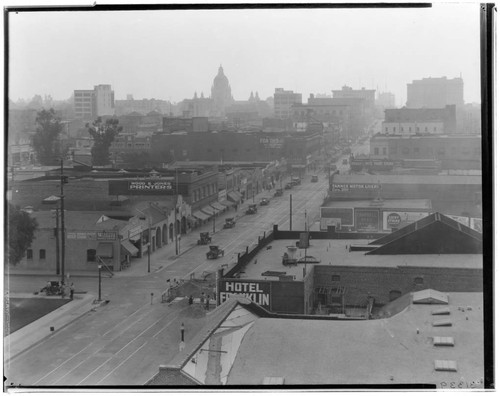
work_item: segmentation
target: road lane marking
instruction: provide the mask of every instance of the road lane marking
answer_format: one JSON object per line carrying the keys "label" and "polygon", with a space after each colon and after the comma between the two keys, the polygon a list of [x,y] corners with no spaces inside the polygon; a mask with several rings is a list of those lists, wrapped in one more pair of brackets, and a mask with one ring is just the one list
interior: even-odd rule
{"label": "road lane marking", "polygon": [[37,381],[32,385],[34,385],[38,384],[41,381],[64,365],[82,352],[91,346],[93,344],[90,344],[88,345],[77,353],[73,355],[55,368]]}
{"label": "road lane marking", "polygon": [[110,375],[120,367],[126,362],[141,349],[147,344],[147,341],[145,341],[142,345],[133,352],[128,358],[123,361],[111,371],[104,377],[101,380],[96,383],[99,384]]}
{"label": "road lane marking", "polygon": [[95,369],[82,380],[81,381],[76,384],[79,385],[92,375],[94,373],[98,370],[110,360],[115,356],[113,355],[114,356],[110,357],[104,362]]}

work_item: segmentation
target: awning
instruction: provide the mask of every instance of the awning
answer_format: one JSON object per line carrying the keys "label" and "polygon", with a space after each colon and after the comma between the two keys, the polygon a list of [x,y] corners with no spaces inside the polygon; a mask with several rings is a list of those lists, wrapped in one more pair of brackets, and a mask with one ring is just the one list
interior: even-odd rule
{"label": "awning", "polygon": [[218,214],[218,210],[217,210],[211,206],[206,206],[201,209],[202,212],[208,215],[210,216],[208,217],[215,215],[213,214]]}
{"label": "awning", "polygon": [[231,202],[227,200],[222,200],[224,201],[220,201],[219,203],[225,206],[230,207],[235,205],[235,203],[233,202]]}
{"label": "awning", "polygon": [[241,200],[241,196],[238,192],[234,191],[232,191],[227,194],[229,199],[236,203],[239,203]]}
{"label": "awning", "polygon": [[129,240],[125,240],[121,242],[121,246],[126,250],[133,256],[137,255],[139,251]]}
{"label": "awning", "polygon": [[99,243],[97,247],[96,255],[102,258],[112,258],[113,256],[113,244],[111,243]]}
{"label": "awning", "polygon": [[197,211],[192,214],[192,215],[197,218],[203,221],[209,219],[209,216],[204,213],[200,211]]}
{"label": "awning", "polygon": [[226,209],[226,207],[217,202],[213,202],[212,204],[211,202],[211,206],[220,211],[222,211]]}

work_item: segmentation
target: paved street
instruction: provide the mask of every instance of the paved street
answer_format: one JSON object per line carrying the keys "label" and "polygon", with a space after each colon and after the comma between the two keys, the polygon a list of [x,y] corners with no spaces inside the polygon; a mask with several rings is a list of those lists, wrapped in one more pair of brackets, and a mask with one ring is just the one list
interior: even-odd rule
{"label": "paved street", "polygon": [[[147,257],[135,260],[129,269],[110,278],[103,276],[102,285],[103,299],[110,300],[108,304],[88,313],[35,346],[4,364],[8,383],[30,385],[142,385],[157,372],[159,365],[167,363],[178,351],[181,322],[186,326],[186,341],[190,339],[204,323],[207,314],[198,306],[189,307],[186,300],[169,304],[161,303],[161,293],[168,287],[167,280],[194,277],[200,278],[204,273],[214,271],[221,265],[235,263],[237,254],[256,242],[259,235],[271,230],[274,223],[282,229],[289,229],[290,197],[292,193],[292,229],[304,229],[306,221],[313,228],[319,220],[319,208],[326,194],[328,181],[324,174],[320,174],[319,183],[310,183],[310,173],[304,177],[301,185],[285,191],[283,197],[273,198],[268,206],[259,206],[256,215],[242,215],[251,200],[240,206],[235,228],[224,230],[222,226],[225,217],[234,216],[235,212],[221,215],[216,222],[216,231],[212,241],[226,251],[224,257],[214,260],[207,260],[205,255],[208,247],[195,244],[200,231],[211,231],[214,225],[210,222],[181,239],[181,255],[176,257],[173,245],[169,245],[153,253],[151,257],[151,273],[147,273]],[[9,280],[10,293],[35,291],[46,281],[40,276],[12,275]],[[96,295],[98,284],[97,277],[75,277],[76,292],[86,292]],[[254,198],[257,204],[263,196],[272,195],[265,191]]]}

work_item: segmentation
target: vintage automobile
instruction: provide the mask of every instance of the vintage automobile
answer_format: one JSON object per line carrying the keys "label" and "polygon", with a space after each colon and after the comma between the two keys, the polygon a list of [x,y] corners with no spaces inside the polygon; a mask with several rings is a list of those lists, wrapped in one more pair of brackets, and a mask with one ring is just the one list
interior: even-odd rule
{"label": "vintage automobile", "polygon": [[236,222],[235,224],[234,218],[226,218],[225,220],[225,224],[223,226],[224,229],[229,229],[235,227]]}
{"label": "vintage automobile", "polygon": [[209,250],[210,249],[206,254],[207,259],[216,259],[219,257],[225,256],[224,255],[224,250],[221,249],[217,246],[209,246]]}
{"label": "vintage automobile", "polygon": [[285,190],[292,189],[293,185],[293,184],[289,182],[290,183],[286,183],[285,186]]}
{"label": "vintage automobile", "polygon": [[206,245],[212,242],[212,238],[210,237],[209,232],[204,232],[200,233],[200,238],[197,242],[198,245]]}
{"label": "vintage automobile", "polygon": [[283,189],[279,188],[281,189],[276,189],[274,196],[277,197],[279,197],[283,195]]}
{"label": "vintage automobile", "polygon": [[261,198],[260,205],[263,206],[269,205],[269,201],[270,202],[268,198]]}
{"label": "vintage automobile", "polygon": [[64,292],[64,288],[62,284],[58,281],[48,281],[46,286],[40,290],[41,293],[45,292],[47,296],[56,295],[62,295]]}
{"label": "vintage automobile", "polygon": [[257,205],[255,204],[250,204],[247,210],[246,209],[246,214],[256,214],[257,212]]}
{"label": "vintage automobile", "polygon": [[292,184],[292,185],[296,186],[301,184],[301,179],[298,177],[293,177],[291,182]]}
{"label": "vintage automobile", "polygon": [[312,175],[311,180],[311,182],[318,182],[318,176],[316,175]]}

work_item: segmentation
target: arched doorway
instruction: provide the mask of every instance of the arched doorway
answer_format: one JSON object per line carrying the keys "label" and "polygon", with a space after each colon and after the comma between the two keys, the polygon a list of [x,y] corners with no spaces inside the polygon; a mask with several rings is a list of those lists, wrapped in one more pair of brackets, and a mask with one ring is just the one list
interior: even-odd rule
{"label": "arched doorway", "polygon": [[159,227],[157,227],[156,232],[156,246],[157,248],[161,248],[162,244],[161,228]]}
{"label": "arched doorway", "polygon": [[162,240],[163,244],[167,244],[168,243],[167,226],[165,223],[162,228]]}
{"label": "arched doorway", "polygon": [[174,235],[173,223],[170,223],[169,228],[169,235],[170,241],[173,241]]}
{"label": "arched doorway", "polygon": [[183,216],[181,220],[181,234],[186,234],[187,230],[187,220],[185,216]]}

